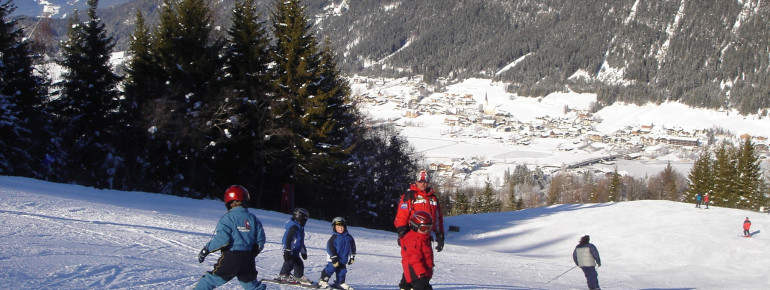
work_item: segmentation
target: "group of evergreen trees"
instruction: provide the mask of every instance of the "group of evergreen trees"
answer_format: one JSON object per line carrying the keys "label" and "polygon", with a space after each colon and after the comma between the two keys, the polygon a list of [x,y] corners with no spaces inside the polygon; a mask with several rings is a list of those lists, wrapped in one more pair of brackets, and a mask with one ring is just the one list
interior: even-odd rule
{"label": "group of evergreen trees", "polygon": [[97,15],[98,0],[89,0],[87,14],[73,14],[57,63],[63,67],[62,78],[51,85],[45,75],[34,71],[31,45],[15,22],[6,19],[15,8],[10,0],[0,5],[0,78],[0,104],[1,118],[0,174],[23,176],[111,189],[148,191],[198,198],[222,198],[223,190],[232,184],[241,184],[251,191],[252,205],[270,209],[278,209],[283,183],[294,184],[296,206],[308,207],[317,219],[345,214],[350,221],[369,226],[388,228],[392,220],[393,208],[363,201],[378,200],[394,205],[416,167],[409,146],[391,127],[365,127],[350,98],[350,87],[338,70],[332,49],[315,38],[300,0],[275,0],[271,13],[272,40],[253,0],[239,0],[232,11],[230,27],[225,38],[215,37],[211,23],[212,13],[205,0],[164,0],[156,27],[149,27],[141,12],[137,12],[135,30],[131,38],[124,75],[118,75],[110,62],[114,41]]}
{"label": "group of evergreen trees", "polygon": [[752,210],[757,210],[766,205],[767,199],[767,184],[764,179],[755,150],[750,138],[746,138],[744,142],[737,147],[723,143],[712,152],[704,151],[695,162],[694,166],[688,176],[689,182],[689,189],[687,193],[687,200],[693,200],[696,194],[709,194],[711,202],[721,206]]}

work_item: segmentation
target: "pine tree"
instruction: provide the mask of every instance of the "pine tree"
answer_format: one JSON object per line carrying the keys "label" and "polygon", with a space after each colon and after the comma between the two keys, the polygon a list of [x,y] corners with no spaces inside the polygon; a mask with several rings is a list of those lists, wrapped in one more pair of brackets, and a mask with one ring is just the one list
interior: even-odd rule
{"label": "pine tree", "polygon": [[67,168],[65,174],[70,180],[83,184],[93,185],[97,187],[111,188],[116,171],[122,167],[122,158],[115,148],[119,127],[117,113],[120,107],[117,85],[120,79],[112,70],[109,60],[114,44],[112,37],[107,36],[103,25],[96,14],[97,0],[88,0],[87,22],[81,23],[77,12],[72,16],[67,34],[68,38],[62,47],[63,59],[58,62],[65,70],[60,81],[55,84],[59,89],[55,107],[60,120],[63,148],[66,153]]}
{"label": "pine tree", "polygon": [[276,100],[273,110],[280,127],[287,129],[287,134],[282,136],[282,142],[290,149],[291,155],[285,160],[288,166],[287,179],[295,183],[303,194],[297,197],[298,203],[318,202],[324,198],[324,193],[335,193],[339,191],[334,188],[335,171],[344,170],[344,162],[354,141],[350,132],[353,119],[351,109],[346,99],[349,94],[349,86],[340,76],[330,52],[319,52],[317,42],[310,30],[310,26],[305,11],[299,0],[275,0],[274,9],[271,15],[275,42],[273,53]]}
{"label": "pine tree", "polygon": [[214,152],[216,163],[213,171],[215,183],[220,184],[238,183],[252,189],[252,203],[261,204],[261,193],[270,186],[272,178],[270,174],[276,171],[268,168],[283,166],[276,156],[279,148],[270,147],[269,136],[273,134],[274,127],[269,109],[272,101],[270,89],[269,56],[269,39],[266,31],[259,19],[254,0],[236,1],[231,18],[232,24],[227,33],[229,38],[224,48],[224,88],[221,93],[226,97],[223,101],[225,108],[213,119],[217,129],[215,136],[217,145]]}
{"label": "pine tree", "polygon": [[[354,148],[350,159],[351,169],[339,178],[349,183],[338,190],[347,194],[347,201],[342,204],[347,212],[357,213],[351,218],[381,229],[392,229],[393,205],[397,204],[402,194],[406,193],[417,169],[415,154],[414,150],[392,125],[375,126],[364,132],[359,145]],[[339,212],[335,207],[323,207],[319,210],[327,211],[322,215],[333,215]]]}
{"label": "pine tree", "polygon": [[499,212],[501,209],[501,205],[499,200],[495,197],[495,193],[492,187],[490,180],[486,180],[484,188],[482,192],[478,195],[474,204],[474,213],[484,213]]}
{"label": "pine tree", "polygon": [[0,166],[0,174],[44,178],[48,177],[48,170],[51,160],[44,157],[51,154],[54,146],[51,141],[50,115],[46,107],[48,81],[42,76],[35,74],[30,43],[24,40],[24,31],[17,27],[18,20],[8,20],[7,17],[17,8],[10,1],[6,1],[0,5],[0,81],[0,128]]}
{"label": "pine tree", "polygon": [[609,195],[608,199],[612,201],[617,202],[622,201],[622,183],[620,175],[616,166],[614,171],[610,178],[609,186],[608,191]]}
{"label": "pine tree", "polygon": [[454,205],[452,208],[451,215],[455,216],[460,215],[471,213],[471,203],[470,199],[466,193],[463,190],[457,189],[454,194],[455,198],[454,199]]}
{"label": "pine tree", "polygon": [[221,84],[222,61],[220,55],[223,43],[212,35],[212,13],[204,0],[182,0],[177,3],[170,0],[165,0],[160,12],[159,24],[153,35],[153,52],[167,78],[163,83],[165,87],[165,95],[154,103],[153,112],[167,112],[163,115],[155,116],[150,125],[155,130],[152,136],[160,144],[167,144],[163,150],[154,150],[151,159],[160,166],[157,176],[161,191],[185,196],[200,197],[210,194],[214,197],[219,197],[219,192],[224,185],[217,186],[212,180],[212,162],[216,144],[214,140],[221,131],[215,126],[220,125],[212,121],[225,110],[224,97],[220,92]]}
{"label": "pine tree", "polygon": [[736,193],[737,189],[738,172],[736,168],[735,155],[734,148],[731,146],[728,147],[727,143],[722,143],[714,153],[715,159],[713,167],[714,169],[714,193],[709,196],[711,196],[710,201],[722,206],[735,208],[739,199]]}
{"label": "pine tree", "polygon": [[699,193],[703,195],[714,191],[714,182],[715,178],[713,168],[714,161],[712,158],[711,154],[708,150],[704,150],[695,162],[691,170],[688,175],[688,190],[685,197],[685,201],[694,201],[695,195]]}
{"label": "pine tree", "polygon": [[[157,57],[152,49],[153,39],[150,31],[141,12],[137,12],[135,29],[129,41],[129,59],[126,66],[126,79],[124,83],[125,108],[124,123],[126,127],[121,135],[123,151],[133,158],[126,158],[126,186],[136,190],[156,191],[160,189],[155,185],[160,175],[153,163],[153,148],[164,148],[161,140],[151,139],[148,132],[153,130],[154,121],[160,116],[165,116],[168,112],[157,112],[156,110],[163,107],[158,105],[166,92],[164,84],[167,79],[162,68],[158,64]],[[155,163],[160,163],[160,159],[155,159]]]}
{"label": "pine tree", "polygon": [[751,138],[747,138],[738,149],[736,164],[738,176],[736,187],[740,199],[737,208],[745,209],[758,210],[760,206],[763,206],[765,197],[762,191],[762,184],[761,169],[759,163],[759,159],[755,151]]}

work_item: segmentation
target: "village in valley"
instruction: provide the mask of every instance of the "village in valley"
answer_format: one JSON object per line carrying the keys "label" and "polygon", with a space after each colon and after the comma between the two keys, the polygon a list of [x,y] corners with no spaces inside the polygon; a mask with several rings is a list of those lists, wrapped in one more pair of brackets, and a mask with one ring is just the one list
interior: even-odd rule
{"label": "village in valley", "polygon": [[[768,153],[768,142],[767,137],[745,133],[737,136],[732,131],[716,128],[688,128],[675,124],[667,124],[664,119],[659,122],[624,124],[612,132],[596,130],[604,121],[601,116],[590,111],[591,103],[587,102],[577,105],[566,102],[558,109],[558,104],[549,104],[553,108],[540,114],[522,113],[527,108],[513,108],[507,104],[519,99],[541,103],[544,98],[528,98],[505,92],[505,85],[492,83],[489,88],[448,89],[449,84],[443,83],[440,89],[427,85],[418,77],[391,79],[354,77],[350,79],[353,100],[369,114],[369,122],[373,125],[384,122],[391,123],[406,132],[410,128],[431,126],[437,140],[481,140],[496,142],[512,151],[531,151],[548,150],[565,154],[585,155],[577,159],[571,158],[556,164],[547,161],[527,163],[531,166],[540,166],[546,173],[564,169],[586,170],[586,166],[599,163],[611,166],[617,159],[630,160],[639,159],[654,160],[664,156],[669,161],[673,155],[679,161],[691,164],[702,150],[723,140],[729,140],[736,145],[750,137],[760,158],[765,159]],[[501,163],[507,163],[506,167],[512,167],[510,160],[460,154],[456,156],[428,157],[431,171],[461,182],[474,172]],[[552,148],[543,148],[534,143],[555,144]],[[598,167],[591,170],[608,172],[607,167]]]}

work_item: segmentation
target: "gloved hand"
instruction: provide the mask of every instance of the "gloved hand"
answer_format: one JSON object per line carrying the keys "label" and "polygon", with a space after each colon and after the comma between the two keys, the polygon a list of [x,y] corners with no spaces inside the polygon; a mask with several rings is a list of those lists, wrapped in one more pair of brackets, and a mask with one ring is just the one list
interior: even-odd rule
{"label": "gloved hand", "polygon": [[338,256],[334,256],[330,257],[332,264],[335,268],[339,267],[339,265],[340,265]]}
{"label": "gloved hand", "polygon": [[399,238],[401,238],[408,232],[409,228],[406,226],[401,226],[396,228]]}
{"label": "gloved hand", "polygon": [[301,256],[303,260],[307,260],[307,254],[305,253],[301,253]]}
{"label": "gloved hand", "polygon": [[436,239],[437,245],[435,248],[437,252],[441,252],[443,250],[444,244],[444,233],[437,233],[436,235]]}
{"label": "gloved hand", "polygon": [[284,261],[289,261],[291,258],[291,253],[287,248],[283,253],[283,257]]}
{"label": "gloved hand", "polygon": [[353,264],[355,259],[355,255],[351,255],[350,259],[349,257],[348,265],[352,265]]}
{"label": "gloved hand", "polygon": [[199,263],[202,263],[205,259],[205,258],[210,252],[205,245],[201,251],[200,251],[198,255],[198,259]]}
{"label": "gloved hand", "polygon": [[253,247],[252,251],[252,255],[255,259],[258,256],[261,251],[261,249],[258,244],[257,246],[256,243]]}
{"label": "gloved hand", "polygon": [[597,267],[601,267],[601,264],[597,264]]}

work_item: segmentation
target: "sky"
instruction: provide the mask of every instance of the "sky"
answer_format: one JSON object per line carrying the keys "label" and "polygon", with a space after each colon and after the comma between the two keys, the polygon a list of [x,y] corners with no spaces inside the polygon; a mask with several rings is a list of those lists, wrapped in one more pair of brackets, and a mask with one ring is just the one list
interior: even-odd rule
{"label": "sky", "polygon": [[[436,266],[432,284],[437,289],[586,289],[585,277],[572,261],[571,254],[581,236],[588,234],[600,253],[603,265],[597,270],[601,289],[770,289],[770,238],[767,227],[770,216],[764,213],[716,207],[697,209],[694,204],[665,201],[634,201],[629,202],[594,204],[567,204],[510,212],[445,217],[445,224],[459,227],[459,232],[448,232],[445,249],[435,254]],[[220,200],[198,200],[151,193],[103,190],[67,184],[60,184],[19,177],[0,176],[0,268],[0,284],[6,289],[190,289],[204,272],[211,270],[219,254],[212,254],[200,265],[196,253],[209,241],[218,220],[227,211]],[[349,225],[349,231],[357,243],[356,262],[349,267],[347,283],[358,289],[395,289],[401,275],[400,256],[395,233]],[[277,275],[282,263],[280,243],[287,214],[255,209],[250,209],[264,224],[267,240],[265,250],[255,259],[260,278],[271,278]],[[330,221],[312,219],[313,211],[306,227],[307,262],[306,275],[316,282],[325,263],[325,243],[331,235]],[[752,222],[753,238],[742,238],[742,223],[747,216]],[[237,281],[232,281],[219,289],[239,289]],[[268,285],[268,289],[299,289],[289,286]]]}

